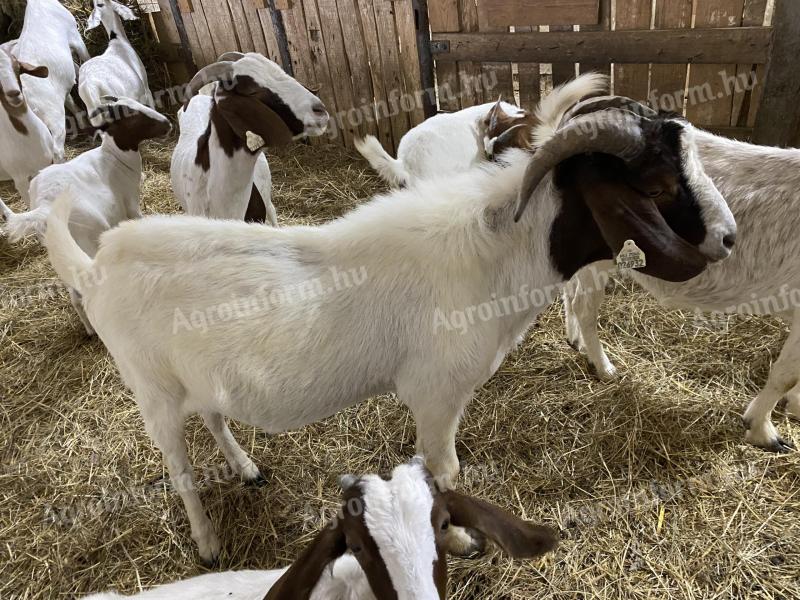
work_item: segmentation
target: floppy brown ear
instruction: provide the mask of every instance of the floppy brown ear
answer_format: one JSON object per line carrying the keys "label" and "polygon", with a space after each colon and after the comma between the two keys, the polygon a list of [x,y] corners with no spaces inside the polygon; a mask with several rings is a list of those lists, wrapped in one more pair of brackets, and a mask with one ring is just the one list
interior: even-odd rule
{"label": "floppy brown ear", "polygon": [[335,526],[328,524],[306,548],[282,577],[271,587],[264,600],[308,600],[314,588],[320,579],[326,566],[341,556],[347,550],[346,541],[342,528],[340,519]]}
{"label": "floppy brown ear", "polygon": [[541,555],[555,549],[558,544],[558,537],[552,528],[533,524],[518,518],[502,509],[487,502],[453,491],[443,492],[452,525],[476,529],[491,539],[513,558],[529,558]]}
{"label": "floppy brown ear", "polygon": [[46,78],[49,74],[49,69],[45,66],[34,66],[24,62],[19,62],[20,74],[24,74],[39,78]]}
{"label": "floppy brown ear", "polygon": [[280,116],[256,98],[242,95],[231,94],[219,100],[217,105],[223,117],[238,136],[247,142],[251,152],[258,149],[251,146],[248,140],[248,132],[257,136],[263,138],[265,146],[279,146],[289,144],[293,139],[293,134]]}
{"label": "floppy brown ear", "polygon": [[630,239],[645,253],[646,266],[636,271],[668,281],[679,282],[688,280],[702,272],[708,263],[699,250],[677,234],[668,224],[654,202],[626,186],[595,180],[578,182],[580,192],[601,232],[602,237],[615,255],[620,251],[625,241]]}

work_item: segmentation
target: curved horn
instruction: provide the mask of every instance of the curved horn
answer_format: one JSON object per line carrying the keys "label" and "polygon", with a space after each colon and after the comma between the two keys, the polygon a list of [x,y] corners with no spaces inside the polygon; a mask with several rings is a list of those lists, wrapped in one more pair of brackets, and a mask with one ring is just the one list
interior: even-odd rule
{"label": "curved horn", "polygon": [[495,148],[501,148],[505,145],[510,145],[514,140],[515,132],[522,128],[529,127],[529,124],[522,123],[511,127],[493,139],[491,141],[491,154],[493,155],[496,153]]}
{"label": "curved horn", "polygon": [[188,85],[185,94],[185,98],[184,107],[198,93],[201,88],[210,83],[230,78],[233,71],[233,67],[234,63],[230,61],[223,61],[208,65],[196,73]]}
{"label": "curved horn", "polygon": [[640,127],[641,119],[627,111],[610,109],[576,117],[562,127],[544,144],[537,150],[524,175],[514,218],[515,222],[519,221],[533,193],[546,175],[561,162],[573,156],[589,152],[594,152],[610,154],[629,161],[644,149],[644,141]]}
{"label": "curved horn", "polygon": [[235,62],[245,57],[245,54],[237,51],[230,51],[232,52],[227,52],[223,54],[218,58],[218,62],[228,61]]}
{"label": "curved horn", "polygon": [[625,110],[646,118],[653,118],[659,115],[657,111],[639,102],[627,97],[621,96],[601,96],[588,99],[576,104],[563,116],[562,123],[566,123],[569,120],[578,116],[608,109],[616,109]]}

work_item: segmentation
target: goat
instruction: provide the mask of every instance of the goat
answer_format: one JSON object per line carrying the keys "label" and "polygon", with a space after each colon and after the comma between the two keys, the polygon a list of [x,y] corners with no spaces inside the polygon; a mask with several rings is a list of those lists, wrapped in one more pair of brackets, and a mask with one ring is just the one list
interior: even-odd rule
{"label": "goat", "polygon": [[[266,146],[283,145],[301,137],[322,135],[330,117],[320,99],[282,70],[280,66],[257,53],[226,53],[218,62],[204,68],[195,75],[188,87],[189,102],[179,114],[180,136],[172,157],[171,178],[176,198],[187,213],[192,215],[263,222],[268,216],[272,225],[276,224],[271,197],[269,167],[261,150]],[[212,95],[196,95],[203,87],[216,82],[210,89]]]}
{"label": "goat", "polygon": [[[633,239],[649,253],[645,273],[678,281],[691,278],[728,253],[717,234],[736,231],[726,204],[696,159],[692,130],[676,119],[641,117],[622,110],[583,116],[569,123],[533,154],[514,148],[503,154],[501,161],[380,195],[337,220],[318,227],[267,228],[241,222],[161,215],[123,224],[104,234],[94,260],[75,244],[66,226],[71,199],[61,198],[48,219],[46,243],[55,271],[82,294],[86,313],[136,396],[148,434],[162,451],[172,478],[187,481],[181,492],[201,556],[208,561],[217,555],[220,542],[192,484],[184,433],[185,415],[200,412],[235,471],[249,481],[259,480],[259,470],[233,439],[224,414],[276,433],[317,421],[376,394],[394,391],[416,416],[418,449],[444,489],[452,489],[459,471],[454,440],[460,416],[475,390],[493,375],[510,349],[552,299],[545,298],[583,266],[618,252],[626,240]],[[660,204],[621,183],[624,177],[639,177],[643,189],[666,180],[670,185]],[[685,241],[676,231],[709,231],[707,238]],[[606,156],[598,170],[589,153]]]}
{"label": "goat", "polygon": [[[767,382],[745,411],[746,440],[752,444],[775,452],[788,452],[795,445],[781,436],[771,421],[771,413],[780,399],[786,397],[788,414],[800,419],[800,371],[797,366],[800,355],[800,301],[795,294],[800,285],[800,243],[797,239],[795,211],[800,211],[800,198],[797,193],[800,182],[800,150],[764,147],[728,139],[698,129],[695,134],[699,158],[708,174],[726,199],[740,230],[735,249],[728,260],[711,266],[694,278],[682,283],[669,283],[632,272],[634,280],[667,306],[723,314],[737,313],[782,315],[791,323],[791,330],[778,358],[772,366]],[[596,271],[614,268],[611,262],[578,271],[564,299],[568,337],[573,345],[584,352],[601,377],[608,378],[615,376],[616,369],[605,354],[597,334],[597,315],[605,293],[604,279]],[[578,109],[591,110],[597,106],[588,101]],[[641,114],[655,114],[650,108],[639,106]]]}
{"label": "goat", "polygon": [[[454,491],[439,492],[418,456],[409,463],[397,466],[389,478],[373,475],[341,477],[342,503],[337,517],[323,529],[289,568],[266,571],[243,571],[210,574],[157,587],[133,596],[142,600],[244,600],[259,598],[266,600],[441,600],[446,598],[448,580],[446,538],[451,525],[472,528],[495,542],[512,558],[531,558],[556,549],[558,538],[553,530],[524,521],[491,504]],[[100,600],[125,597],[110,593],[88,597],[83,600]]]}
{"label": "goat", "polygon": [[42,169],[53,163],[55,152],[53,138],[44,122],[30,109],[28,99],[23,90],[21,79],[23,75],[33,78],[46,78],[49,72],[47,67],[19,61],[7,47],[0,49],[0,138],[4,141],[0,150],[0,179],[11,179],[26,206],[29,206],[29,182]]}
{"label": "goat", "polygon": [[148,78],[144,65],[128,39],[122,21],[138,19],[131,9],[114,0],[94,0],[94,7],[87,24],[87,30],[94,29],[102,23],[110,40],[104,53],[89,60],[79,67],[79,95],[85,104],[89,115],[100,114],[96,111],[102,106],[102,100],[105,96],[124,97],[130,98],[147,106],[154,107],[154,100],[148,84]]}
{"label": "goat", "polygon": [[55,160],[60,163],[64,157],[64,145],[66,136],[65,117],[65,104],[76,81],[75,57],[82,63],[90,58],[88,52],[77,28],[76,21],[69,11],[56,0],[28,0],[25,13],[23,28],[15,50],[16,56],[21,62],[47,67],[50,73],[47,78],[23,78],[22,87],[31,109],[44,123],[52,134],[55,150]]}
{"label": "goat", "polygon": [[[11,243],[32,235],[43,238],[47,220],[55,198],[68,188],[80,194],[81,202],[71,216],[69,224],[70,230],[80,248],[92,257],[96,253],[101,233],[115,226],[123,220],[140,218],[139,200],[142,171],[142,160],[138,147],[145,140],[163,136],[169,132],[171,125],[166,117],[132,99],[105,97],[105,104],[93,115],[104,133],[101,146],[88,151],[66,163],[51,165],[40,172],[31,182],[31,211],[15,215],[0,199],[0,216],[6,220],[5,231]],[[90,337],[94,331],[82,308],[79,292],[70,287],[71,301]]]}
{"label": "goat", "polygon": [[461,172],[486,160],[486,154],[499,154],[509,146],[526,148],[532,127],[541,120],[541,115],[549,115],[554,112],[561,114],[570,106],[585,96],[599,93],[607,86],[606,78],[598,74],[590,74],[557,88],[541,104],[535,114],[500,100],[467,108],[453,113],[443,113],[426,120],[405,134],[399,143],[396,160],[390,156],[375,137],[370,135],[356,141],[356,148],[382,178],[392,187],[403,187],[417,180]]}

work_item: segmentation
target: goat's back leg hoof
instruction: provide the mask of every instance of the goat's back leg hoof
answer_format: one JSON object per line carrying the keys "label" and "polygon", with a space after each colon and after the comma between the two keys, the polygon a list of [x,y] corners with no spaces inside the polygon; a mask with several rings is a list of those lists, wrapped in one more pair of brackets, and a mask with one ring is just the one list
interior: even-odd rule
{"label": "goat's back leg hoof", "polygon": [[198,547],[200,557],[200,561],[203,566],[209,569],[215,568],[219,566],[219,559],[221,548],[221,544],[214,530],[210,529],[200,536],[192,536]]}
{"label": "goat's back leg hoof", "polygon": [[265,487],[268,483],[268,479],[262,474],[260,470],[253,465],[255,469],[255,473],[249,472],[247,473],[243,472],[241,476],[243,482],[245,486],[256,488],[260,488]]}
{"label": "goat's back leg hoof", "polygon": [[779,435],[778,431],[770,421],[759,423],[753,422],[746,418],[742,420],[747,430],[745,436],[747,442],[768,451],[779,453],[787,453],[795,449],[795,445],[792,441],[788,441]]}
{"label": "goat's back leg hoof", "polygon": [[484,554],[486,547],[486,539],[481,533],[474,529],[451,526],[447,532],[445,543],[448,553],[454,556],[463,557],[467,557],[478,556]]}
{"label": "goat's back leg hoof", "polygon": [[794,419],[800,420],[800,393],[791,393],[795,391],[793,390],[784,397],[785,405],[784,409],[787,415]]}

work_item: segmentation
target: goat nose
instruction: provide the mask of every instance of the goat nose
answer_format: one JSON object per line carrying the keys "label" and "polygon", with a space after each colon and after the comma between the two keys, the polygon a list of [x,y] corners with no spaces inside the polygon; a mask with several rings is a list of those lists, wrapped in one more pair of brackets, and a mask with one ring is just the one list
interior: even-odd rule
{"label": "goat nose", "polygon": [[723,237],[722,242],[723,246],[728,250],[731,250],[735,244],[736,240],[736,233],[729,233]]}
{"label": "goat nose", "polygon": [[328,115],[325,105],[321,102],[317,102],[312,107],[312,112],[317,116],[322,117]]}

